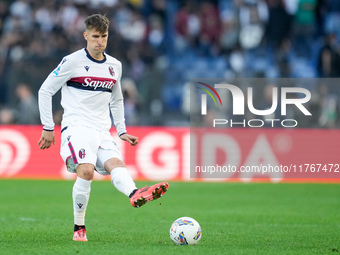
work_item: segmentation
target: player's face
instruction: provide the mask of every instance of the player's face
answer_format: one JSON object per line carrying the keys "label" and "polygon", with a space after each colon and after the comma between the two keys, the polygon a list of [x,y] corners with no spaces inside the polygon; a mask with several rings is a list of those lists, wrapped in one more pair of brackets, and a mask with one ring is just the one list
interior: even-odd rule
{"label": "player's face", "polygon": [[102,33],[99,32],[93,29],[91,30],[86,30],[84,33],[84,38],[86,39],[87,43],[87,49],[91,56],[96,59],[98,60],[102,60],[103,58],[103,51],[106,49],[108,37],[108,32]]}

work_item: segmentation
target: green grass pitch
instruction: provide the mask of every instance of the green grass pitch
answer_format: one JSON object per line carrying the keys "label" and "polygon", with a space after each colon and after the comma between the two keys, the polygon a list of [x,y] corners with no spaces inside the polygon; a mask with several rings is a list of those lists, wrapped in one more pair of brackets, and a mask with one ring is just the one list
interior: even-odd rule
{"label": "green grass pitch", "polygon": [[[169,190],[163,197],[140,208],[133,208],[126,197],[115,189],[109,181],[93,181],[86,222],[88,242],[72,242],[73,228],[73,214],[71,193],[73,181],[0,180],[0,254],[156,254],[305,254],[340,254],[340,184],[280,184],[258,183],[245,184],[237,183],[199,183],[169,182]],[[195,246],[175,246],[169,238],[169,229],[172,222],[182,216],[190,216],[197,220],[202,228],[202,240]],[[138,182],[138,188],[152,183]]]}

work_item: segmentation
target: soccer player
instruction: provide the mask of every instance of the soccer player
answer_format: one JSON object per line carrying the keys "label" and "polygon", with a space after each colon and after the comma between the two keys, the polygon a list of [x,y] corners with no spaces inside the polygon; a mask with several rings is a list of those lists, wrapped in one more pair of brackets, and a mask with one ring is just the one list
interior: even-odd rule
{"label": "soccer player", "polygon": [[107,45],[108,37],[109,20],[102,14],[95,14],[85,18],[85,28],[84,37],[87,42],[86,47],[64,57],[56,69],[51,72],[42,85],[39,91],[39,108],[41,121],[43,125],[42,135],[38,143],[41,149],[47,149],[55,142],[54,131],[54,124],[52,116],[52,97],[60,88],[62,95],[61,104],[64,110],[61,128],[61,143],[60,154],[66,164],[68,171],[78,174],[72,191],[74,214],[74,232],[73,241],[87,241],[85,223],[85,214],[90,195],[91,184],[95,171],[103,175],[110,175],[113,185],[121,192],[130,198],[131,206],[139,207],[162,196],[168,190],[168,183],[164,182],[138,189],[126,168],[120,152],[109,131],[111,127],[111,114],[117,131],[120,138],[134,146],[138,144],[138,138],[127,133],[125,124],[122,92],[120,83],[122,72],[121,62],[104,52]]}

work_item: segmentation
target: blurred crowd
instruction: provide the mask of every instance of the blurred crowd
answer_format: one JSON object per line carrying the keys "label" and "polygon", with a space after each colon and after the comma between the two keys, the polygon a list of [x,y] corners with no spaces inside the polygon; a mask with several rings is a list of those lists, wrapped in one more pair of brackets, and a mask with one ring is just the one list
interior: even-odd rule
{"label": "blurred crowd", "polygon": [[[7,1],[0,1],[0,124],[40,124],[37,103],[37,91],[46,77],[58,64],[62,57],[85,46],[83,35],[84,28],[83,21],[86,16],[95,13],[106,14],[110,21],[109,39],[107,52],[121,61],[123,65],[123,75],[122,86],[125,99],[126,119],[128,125],[162,125],[189,126],[189,86],[190,78],[281,78],[340,78],[340,5],[338,0],[173,0],[25,0]],[[313,116],[313,123],[305,123],[306,127],[339,128],[339,99],[340,89],[336,86],[317,86],[308,84],[304,86],[311,91],[313,96],[313,105],[317,110],[318,116]],[[60,123],[62,112],[60,104],[60,92],[53,99],[53,105],[56,124]],[[265,88],[258,94],[258,101],[265,100]]]}

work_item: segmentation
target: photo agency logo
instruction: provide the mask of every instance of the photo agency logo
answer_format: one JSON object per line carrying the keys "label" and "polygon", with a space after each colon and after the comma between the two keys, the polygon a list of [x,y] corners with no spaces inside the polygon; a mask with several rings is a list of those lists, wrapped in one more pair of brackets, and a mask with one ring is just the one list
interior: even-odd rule
{"label": "photo agency logo", "polygon": [[[271,102],[268,103],[272,105],[262,109],[257,109],[260,107],[255,107],[254,98],[254,87],[249,86],[242,90],[241,88],[233,84],[221,83],[210,84],[201,82],[195,82],[196,88],[202,91],[200,98],[200,116],[207,116],[210,108],[216,107],[212,110],[223,112],[223,109],[227,107],[221,98],[223,98],[223,93],[230,93],[232,99],[231,118],[210,118],[210,123],[207,124],[211,127],[249,127],[253,128],[281,126],[290,128],[298,126],[298,119],[287,117],[287,107],[296,107],[295,111],[298,111],[305,116],[312,116],[311,112],[306,108],[305,104],[309,102],[311,98],[311,92],[305,88],[297,87],[288,87],[284,86],[278,87],[273,86],[271,93]],[[212,100],[214,104],[209,104],[207,100]],[[255,118],[246,118],[246,116],[252,116]]]}

